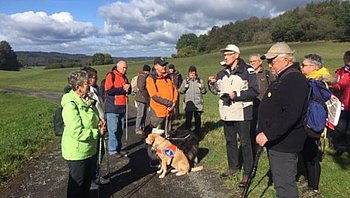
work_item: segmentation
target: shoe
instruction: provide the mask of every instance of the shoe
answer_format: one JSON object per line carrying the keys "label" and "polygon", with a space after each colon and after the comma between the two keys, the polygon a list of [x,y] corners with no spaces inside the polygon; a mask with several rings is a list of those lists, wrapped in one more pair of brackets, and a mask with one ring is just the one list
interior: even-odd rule
{"label": "shoe", "polygon": [[125,151],[120,151],[117,153],[123,157],[127,155],[129,153]]}
{"label": "shoe", "polygon": [[235,170],[229,169],[228,170],[221,174],[220,177],[225,178],[229,177],[239,172],[237,171],[239,170]]}
{"label": "shoe", "polygon": [[92,181],[90,186],[90,190],[93,191],[98,189],[99,187],[98,183],[97,185],[94,181]]}
{"label": "shoe", "polygon": [[100,176],[100,177],[95,179],[93,183],[97,184],[98,185],[104,185],[110,183],[110,180],[109,179],[105,179],[105,178]]}
{"label": "shoe", "polygon": [[135,132],[137,135],[142,135],[143,133],[144,132],[140,129],[136,129]]}
{"label": "shoe", "polygon": [[242,188],[246,187],[248,181],[248,177],[250,176],[246,175],[243,175],[242,179],[239,184],[239,187]]}
{"label": "shoe", "polygon": [[308,189],[308,190],[303,193],[303,197],[308,198],[317,198],[321,197],[321,194],[319,190],[315,190],[311,188]]}

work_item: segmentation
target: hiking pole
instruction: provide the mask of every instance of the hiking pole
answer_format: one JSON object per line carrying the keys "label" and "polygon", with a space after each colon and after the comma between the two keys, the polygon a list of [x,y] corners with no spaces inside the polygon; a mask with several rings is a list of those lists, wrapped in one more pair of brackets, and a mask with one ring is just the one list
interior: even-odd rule
{"label": "hiking pole", "polygon": [[247,182],[245,187],[242,193],[241,198],[246,198],[247,196],[247,195],[249,188],[250,185],[253,177],[255,176],[257,169],[259,159],[261,154],[263,150],[263,147],[259,146],[257,150],[255,155],[255,159],[253,165],[253,166],[249,174]]}
{"label": "hiking pole", "polygon": [[[128,135],[128,95],[126,95],[126,107],[125,122],[125,127],[126,129],[125,128],[126,138],[125,147],[127,147]],[[128,157],[128,155],[126,152],[125,157]]]}
{"label": "hiking pole", "polygon": [[102,139],[103,137],[103,140],[105,151],[107,158],[107,169],[110,186],[110,191],[113,198],[114,198],[114,196],[112,182],[111,174],[110,169],[110,156],[107,149],[107,145],[106,141],[107,141],[104,137],[103,135]]}
{"label": "hiking pole", "polygon": [[168,125],[169,115],[168,117],[169,113],[167,112],[165,120],[165,131],[164,129],[165,133],[165,138],[168,138]]}
{"label": "hiking pole", "polygon": [[97,169],[98,181],[98,198],[100,197],[100,192],[101,176],[101,168],[102,152],[102,143],[103,145],[102,138],[103,138],[100,134],[99,136],[99,145],[98,160],[97,167],[98,165]]}

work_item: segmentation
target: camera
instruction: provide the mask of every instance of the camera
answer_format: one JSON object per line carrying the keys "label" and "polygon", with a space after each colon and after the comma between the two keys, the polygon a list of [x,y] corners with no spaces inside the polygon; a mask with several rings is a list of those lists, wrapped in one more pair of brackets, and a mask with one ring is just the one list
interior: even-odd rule
{"label": "camera", "polygon": [[228,93],[225,93],[219,98],[223,101],[223,105],[226,106],[230,106],[232,103],[232,101]]}

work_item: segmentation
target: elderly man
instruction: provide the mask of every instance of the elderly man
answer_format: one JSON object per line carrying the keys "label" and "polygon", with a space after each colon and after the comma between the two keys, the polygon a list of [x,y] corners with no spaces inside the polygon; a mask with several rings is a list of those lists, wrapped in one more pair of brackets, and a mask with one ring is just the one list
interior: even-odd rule
{"label": "elderly man", "polygon": [[294,52],[285,42],[274,44],[265,55],[269,65],[276,72],[277,76],[276,80],[270,84],[260,104],[258,122],[258,133],[255,141],[261,146],[267,146],[269,162],[277,197],[288,197],[293,198],[298,197],[298,191],[296,181],[298,154],[303,148],[306,137],[306,133],[303,124],[303,118],[305,113],[309,88],[308,83],[305,77],[293,64],[295,60],[293,56]]}
{"label": "elderly man", "polygon": [[253,157],[250,135],[250,125],[253,115],[253,99],[258,96],[259,92],[256,75],[253,68],[245,63],[243,59],[240,58],[240,50],[236,45],[230,44],[220,51],[224,54],[225,61],[220,62],[224,67],[217,75],[216,77],[212,76],[209,77],[209,90],[214,94],[220,94],[219,105],[219,112],[224,124],[224,131],[226,142],[226,146],[228,162],[228,170],[220,176],[227,177],[239,172],[239,157],[237,143],[237,132],[240,137],[240,143],[243,154],[243,176],[239,186],[245,188],[249,174],[252,167]]}
{"label": "elderly man", "polygon": [[105,109],[107,121],[107,125],[109,138],[109,154],[118,158],[124,156],[127,152],[121,151],[122,145],[122,135],[123,121],[125,114],[126,110],[127,94],[130,94],[131,90],[131,87],[125,75],[127,70],[127,63],[124,59],[117,62],[115,69],[107,74],[105,84],[106,95],[105,104]]}
{"label": "elderly man", "polygon": [[[274,79],[274,75],[270,73],[270,71],[266,69],[263,68],[263,62],[260,54],[250,54],[249,57],[249,62],[250,64],[254,69],[257,76],[259,89],[259,95],[254,99],[253,104],[253,119],[251,123],[251,127],[250,131],[253,154],[257,153],[256,152],[256,139],[255,141],[256,136],[257,122],[258,114],[258,110],[260,103],[261,100],[267,89],[269,85]],[[255,157],[255,155],[252,156]]]}
{"label": "elderly man", "polygon": [[162,58],[159,57],[154,59],[154,68],[146,80],[146,87],[150,97],[150,105],[151,109],[150,114],[150,123],[152,127],[160,128],[165,129],[165,122],[168,117],[168,124],[167,122],[168,127],[167,132],[170,128],[170,117],[173,110],[176,104],[178,97],[178,91],[173,82],[172,78],[167,74],[166,69],[167,62]]}

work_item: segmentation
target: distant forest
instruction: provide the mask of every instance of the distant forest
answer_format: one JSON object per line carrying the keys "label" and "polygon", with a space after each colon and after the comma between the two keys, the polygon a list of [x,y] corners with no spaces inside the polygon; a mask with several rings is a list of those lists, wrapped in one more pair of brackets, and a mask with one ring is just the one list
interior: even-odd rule
{"label": "distant forest", "polygon": [[[43,52],[21,51],[16,51],[17,59],[24,67],[37,66],[44,66],[49,69],[53,68],[74,67],[79,67],[89,65],[93,65],[99,61],[94,58],[102,53],[97,53],[93,56],[89,56],[84,54],[71,54],[55,52]],[[112,59],[112,63],[117,61],[123,59],[130,61],[136,61],[149,60],[155,57],[111,57]],[[98,63],[102,65],[104,63]],[[108,62],[109,65],[111,62]]]}
{"label": "distant forest", "polygon": [[260,19],[254,16],[246,20],[232,22],[221,27],[215,26],[206,34],[198,36],[193,33],[183,34],[179,39],[176,46],[177,54],[173,57],[183,57],[206,53],[216,50],[230,43],[241,45],[250,45],[268,43],[282,41],[289,42],[327,40],[346,41],[350,41],[350,1],[331,0],[317,3],[310,3],[303,7],[298,7],[274,18],[264,18]]}

